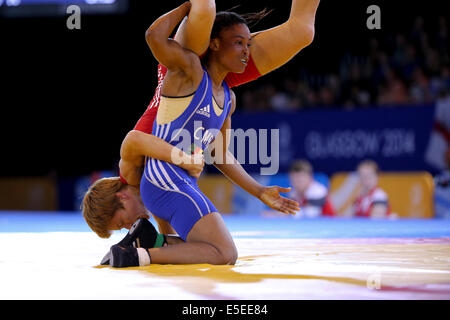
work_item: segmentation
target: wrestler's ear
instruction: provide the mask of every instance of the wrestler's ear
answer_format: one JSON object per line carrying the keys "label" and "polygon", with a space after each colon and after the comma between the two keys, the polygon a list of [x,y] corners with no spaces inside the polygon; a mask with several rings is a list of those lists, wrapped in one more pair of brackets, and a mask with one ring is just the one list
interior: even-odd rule
{"label": "wrestler's ear", "polygon": [[124,191],[126,190],[122,190],[118,192],[117,191],[116,196],[120,201],[127,200],[129,199],[129,195]]}
{"label": "wrestler's ear", "polygon": [[218,38],[215,38],[210,41],[210,45],[209,46],[210,50],[214,51],[218,51],[220,48],[220,42]]}

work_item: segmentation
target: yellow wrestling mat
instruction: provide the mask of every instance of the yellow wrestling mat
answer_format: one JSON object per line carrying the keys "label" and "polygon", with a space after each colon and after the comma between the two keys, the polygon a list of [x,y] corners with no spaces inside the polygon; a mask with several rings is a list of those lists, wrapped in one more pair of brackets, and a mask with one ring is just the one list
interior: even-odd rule
{"label": "yellow wrestling mat", "polygon": [[450,238],[434,239],[259,239],[241,238],[235,239],[239,254],[239,258],[235,266],[189,265],[154,265],[138,268],[116,269],[97,265],[111,245],[121,240],[123,233],[117,233],[107,240],[99,239],[93,232],[52,232],[48,233],[0,233],[0,299],[177,299],[280,299],[284,300],[299,299],[450,299]]}

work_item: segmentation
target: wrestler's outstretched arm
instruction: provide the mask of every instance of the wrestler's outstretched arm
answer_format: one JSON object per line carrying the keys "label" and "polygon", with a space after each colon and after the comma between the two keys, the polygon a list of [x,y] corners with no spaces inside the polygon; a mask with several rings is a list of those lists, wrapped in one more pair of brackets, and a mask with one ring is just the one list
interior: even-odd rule
{"label": "wrestler's outstretched arm", "polygon": [[260,184],[249,175],[235,158],[228,150],[230,139],[229,133],[231,128],[231,116],[235,109],[236,105],[236,99],[234,94],[231,90],[232,104],[231,110],[221,129],[221,134],[210,146],[216,160],[215,167],[221,171],[227,178],[250,194],[257,198],[272,209],[288,214],[295,214],[295,211],[300,211],[299,204],[295,201],[281,196],[280,193],[285,193],[290,191],[290,188],[286,188],[277,186],[264,186]]}

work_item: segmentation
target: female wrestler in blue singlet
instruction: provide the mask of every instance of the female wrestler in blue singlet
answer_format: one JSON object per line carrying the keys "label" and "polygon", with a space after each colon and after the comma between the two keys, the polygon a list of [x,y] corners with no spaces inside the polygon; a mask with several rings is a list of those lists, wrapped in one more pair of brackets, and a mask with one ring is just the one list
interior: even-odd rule
{"label": "female wrestler in blue singlet", "polygon": [[[211,202],[198,187],[196,179],[181,168],[170,163],[152,158],[147,158],[145,168],[141,182],[141,196],[146,207],[160,218],[168,221],[182,239],[186,241],[187,235],[197,221],[204,216],[217,210]],[[162,96],[161,113],[170,104],[165,101],[176,99],[191,100],[188,105],[176,119],[164,124],[158,124],[158,117],[154,124],[153,130],[156,136],[187,151],[191,149],[197,153],[202,153],[219,132],[230,111],[231,105],[230,92],[225,82],[223,82],[224,100],[222,108],[213,99],[212,81],[206,69],[204,70],[201,82],[193,95],[181,98],[170,98]]]}
{"label": "female wrestler in blue singlet", "polygon": [[[203,151],[216,137],[219,131],[226,137],[226,130],[231,128],[231,115],[235,108],[235,96],[223,80],[229,72],[239,73],[244,71],[249,58],[249,48],[251,41],[251,36],[245,20],[239,15],[225,12],[217,24],[217,18],[213,27],[209,49],[203,65],[195,53],[184,48],[168,37],[176,26],[189,11],[190,3],[186,3],[157,19],[146,32],[147,42],[155,58],[168,69],[161,91],[162,97],[157,117],[153,129],[154,134],[173,145],[181,146],[186,152],[186,147],[192,148],[193,152]],[[222,264],[234,264],[237,258],[237,250],[230,234],[216,208],[198,187],[196,179],[179,167],[157,159],[147,158],[144,172],[141,182],[141,196],[146,207],[155,215],[169,222],[185,242],[160,248],[147,249],[128,247],[111,247],[115,267],[123,267],[153,263],[188,264],[199,263]],[[276,210],[291,213],[299,209],[297,202],[280,196],[278,192],[288,192],[286,188],[261,186],[248,175],[233,157],[231,165],[236,167],[229,178],[245,186],[245,190]],[[223,153],[228,157],[227,149],[228,141],[221,143]]]}

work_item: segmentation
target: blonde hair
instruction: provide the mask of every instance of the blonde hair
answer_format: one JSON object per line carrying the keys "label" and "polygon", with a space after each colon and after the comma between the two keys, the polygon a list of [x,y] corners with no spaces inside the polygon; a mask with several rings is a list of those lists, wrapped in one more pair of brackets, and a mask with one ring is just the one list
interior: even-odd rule
{"label": "blonde hair", "polygon": [[116,195],[116,193],[123,189],[126,185],[121,181],[119,177],[112,177],[110,178],[102,178],[93,183],[84,196],[82,203],[82,210],[83,216],[90,228],[101,238],[109,238],[112,232],[108,230],[108,226],[116,211],[124,207]]}

